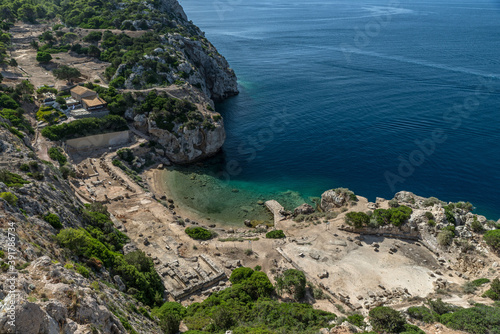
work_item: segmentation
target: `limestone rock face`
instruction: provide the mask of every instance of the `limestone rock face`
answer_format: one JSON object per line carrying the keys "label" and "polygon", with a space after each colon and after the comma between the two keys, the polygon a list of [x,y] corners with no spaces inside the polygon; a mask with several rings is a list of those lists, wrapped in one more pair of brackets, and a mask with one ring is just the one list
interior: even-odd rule
{"label": "limestone rock face", "polygon": [[202,86],[205,85],[209,97],[214,100],[217,101],[223,100],[231,96],[238,94],[238,90],[235,73],[229,66],[228,62],[222,55],[218,54],[208,55],[200,42],[184,38],[184,52],[191,62],[195,64],[199,64],[198,68],[199,74],[203,80]]}
{"label": "limestone rock face", "polygon": [[335,189],[332,189],[325,192],[321,195],[321,208],[325,211],[330,211],[334,209],[339,208],[349,203],[349,194],[343,191],[339,191]]}
{"label": "limestone rock face", "polygon": [[299,206],[300,207],[295,208],[294,213],[295,216],[302,214],[311,214],[315,212],[314,208],[310,205],[306,203],[303,204]]}
{"label": "limestone rock face", "polygon": [[178,16],[179,17],[187,21],[187,16],[184,11],[182,7],[178,2],[177,0],[161,0],[160,5],[159,3],[160,9],[161,10],[171,12]]}
{"label": "limestone rock face", "polygon": [[165,155],[173,162],[182,164],[191,162],[208,157],[217,153],[224,143],[226,136],[222,123],[216,123],[214,129],[204,129],[201,125],[192,130],[184,128],[181,131],[177,125],[172,132],[158,128],[153,120],[149,120],[149,133],[152,139],[164,147]]}

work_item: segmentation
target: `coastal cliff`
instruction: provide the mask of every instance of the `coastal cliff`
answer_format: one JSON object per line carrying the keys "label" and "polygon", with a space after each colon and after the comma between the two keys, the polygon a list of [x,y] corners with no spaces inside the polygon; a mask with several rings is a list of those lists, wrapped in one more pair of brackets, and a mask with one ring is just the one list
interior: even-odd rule
{"label": "coastal cliff", "polygon": [[217,123],[211,128],[206,128],[202,126],[198,126],[193,129],[184,128],[175,130],[171,132],[165,130],[159,129],[154,121],[148,120],[148,132],[153,140],[159,144],[164,148],[165,154],[172,162],[182,164],[192,162],[213,155],[218,152],[225,140],[226,136],[223,123]]}
{"label": "coastal cliff", "polygon": [[[151,86],[160,88],[174,85],[179,87],[177,96],[199,104],[205,115],[209,114],[208,119],[221,116],[213,111],[213,102],[221,101],[239,93],[237,85],[237,78],[227,61],[205,37],[203,32],[197,27],[187,21],[187,17],[178,1],[161,1],[158,8],[162,11],[174,14],[176,25],[186,29],[181,32],[168,33],[158,38],[159,45],[150,52],[143,56],[143,60],[132,65],[123,62],[117,69],[110,82],[124,78],[124,88],[132,91]],[[188,163],[211,156],[219,151],[226,139],[223,121],[214,121],[210,127],[198,126],[189,130],[178,124],[168,130],[157,126],[156,122],[147,115],[147,119],[135,119],[136,113],[128,113],[128,119],[136,121],[138,129],[150,135],[152,139],[162,145],[166,156],[172,161],[178,163]],[[150,70],[156,70],[154,81],[151,76]]]}

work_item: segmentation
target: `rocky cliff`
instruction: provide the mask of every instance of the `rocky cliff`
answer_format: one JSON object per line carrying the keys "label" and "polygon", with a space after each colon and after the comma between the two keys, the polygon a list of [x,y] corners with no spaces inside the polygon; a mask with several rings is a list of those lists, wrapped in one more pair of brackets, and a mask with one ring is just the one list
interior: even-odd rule
{"label": "rocky cliff", "polygon": [[179,131],[179,126],[172,132],[160,129],[156,125],[155,121],[148,120],[148,131],[152,139],[163,147],[165,152],[165,156],[169,158],[172,162],[181,164],[191,162],[208,157],[217,153],[224,142],[226,137],[224,128],[222,123],[215,123],[215,127],[210,129],[199,126],[193,129],[184,128]]}
{"label": "rocky cliff", "polygon": [[[144,56],[144,60],[136,63],[132,66],[127,63],[120,64],[111,80],[121,77],[125,78],[124,87],[130,90],[151,86],[150,77],[151,70],[157,71],[156,76],[157,83],[152,85],[164,89],[181,91],[178,95],[200,105],[199,109],[211,120],[210,114],[220,116],[213,111],[214,101],[220,101],[238,94],[237,78],[227,61],[205,37],[203,32],[197,27],[187,21],[187,17],[179,3],[174,0],[165,0],[159,3],[159,9],[175,15],[177,26],[183,29],[183,33],[174,32],[163,35],[159,38],[161,45]],[[225,138],[225,132],[222,120],[213,122],[213,126],[208,127],[198,126],[194,129],[187,129],[178,124],[171,131],[158,127],[150,117],[150,112],[145,118],[129,112],[126,116],[130,120],[134,120],[136,127],[151,136],[151,138],[163,146],[166,156],[175,163],[189,163],[215,154],[223,145]]]}
{"label": "rocky cliff", "polygon": [[[83,260],[60,247],[53,237],[63,228],[76,228],[85,227],[81,212],[83,204],[73,193],[70,186],[59,169],[51,163],[40,161],[22,140],[12,134],[4,128],[0,127],[0,297],[0,333],[46,334],[121,333],[128,333],[132,327],[139,333],[163,333],[154,319],[149,316],[149,311],[138,312],[144,307],[130,295],[122,292],[125,287],[119,276],[114,276],[104,267],[90,274],[81,268],[88,265]],[[62,226],[50,223],[49,214],[53,217],[57,216]]]}
{"label": "rocky cliff", "polygon": [[184,11],[182,7],[178,2],[177,0],[161,0],[159,6],[161,10],[174,13],[175,15],[184,20],[187,20],[187,16]]}

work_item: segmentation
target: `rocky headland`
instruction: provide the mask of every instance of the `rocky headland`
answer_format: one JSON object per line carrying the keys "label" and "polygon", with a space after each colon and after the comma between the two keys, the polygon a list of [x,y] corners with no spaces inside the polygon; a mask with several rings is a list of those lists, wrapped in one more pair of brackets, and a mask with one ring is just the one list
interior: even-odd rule
{"label": "rocky headland", "polygon": [[[74,4],[50,2],[52,13],[67,13],[55,26],[55,17],[43,17],[45,24],[12,22],[13,59],[21,66],[3,66],[7,79],[1,87],[0,136],[0,333],[46,334],[147,333],[209,332],[216,333],[273,333],[294,332],[321,333],[392,332],[381,327],[372,311],[395,312],[399,327],[396,333],[457,333],[459,328],[475,334],[497,333],[500,262],[500,223],[475,213],[472,204],[466,202],[450,203],[402,191],[389,200],[378,197],[373,203],[345,188],[326,190],[314,206],[306,203],[287,210],[272,197],[256,204],[273,212],[273,223],[247,219],[232,227],[193,215],[165,190],[161,170],[173,163],[191,163],[217,153],[225,139],[223,117],[214,110],[214,102],[238,93],[235,73],[198,28],[191,23],[176,0],[121,3],[110,2],[102,5],[106,21],[94,9],[86,11],[93,19],[75,17]],[[51,141],[40,135],[40,129],[61,121],[40,120],[39,101],[34,104],[35,87],[20,79],[29,78],[38,87],[52,79],[57,92],[67,94],[66,80],[47,78],[47,72],[71,63],[84,72],[79,79],[108,99],[110,111],[127,119],[132,137],[128,143],[82,150],[64,150],[62,141]],[[37,65],[34,42],[52,40],[51,48],[62,47],[51,64]],[[470,329],[456,320],[464,310],[471,310],[482,326]],[[301,295],[293,288],[283,288],[283,277],[292,272],[303,286]],[[63,36],[81,45],[64,51]],[[284,316],[292,327],[282,325]],[[250,312],[267,309],[264,315]],[[235,272],[247,277],[234,278]],[[236,312],[247,312],[245,319]]]}

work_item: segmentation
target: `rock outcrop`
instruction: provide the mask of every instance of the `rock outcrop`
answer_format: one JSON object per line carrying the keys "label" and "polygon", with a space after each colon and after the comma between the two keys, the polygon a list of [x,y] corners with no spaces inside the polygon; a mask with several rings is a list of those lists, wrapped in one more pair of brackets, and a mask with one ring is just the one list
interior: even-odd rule
{"label": "rock outcrop", "polygon": [[336,189],[332,189],[325,192],[321,195],[321,208],[325,211],[331,211],[338,208],[348,205],[352,200],[357,200],[353,192],[347,189],[343,188],[338,188]]}
{"label": "rock outcrop", "polygon": [[192,75],[188,80],[193,84],[201,84],[202,88],[207,92],[209,97],[216,101],[223,100],[231,96],[238,94],[238,90],[235,72],[230,68],[226,59],[215,50],[216,54],[212,53],[209,56],[203,47],[202,42],[183,38],[184,42],[184,52],[187,57],[192,63],[197,64],[197,72]]}
{"label": "rock outcrop", "polygon": [[[122,325],[125,321],[138,333],[159,334],[163,332],[153,320],[141,314],[127,310],[127,305],[141,306],[133,296],[119,291],[126,289],[120,277],[112,278],[106,269],[102,268],[87,278],[78,272],[73,264],[76,258],[70,260],[54,239],[60,230],[53,227],[46,220],[41,218],[50,213],[58,216],[63,228],[79,228],[85,226],[81,213],[82,203],[74,194],[69,184],[56,167],[41,162],[32,151],[25,146],[22,140],[10,133],[7,129],[0,127],[0,170],[5,176],[6,170],[29,182],[18,187],[8,186],[0,180],[0,193],[11,193],[16,199],[15,203],[0,198],[0,240],[5,246],[10,242],[8,238],[15,236],[15,242],[8,246],[11,252],[15,252],[15,266],[9,267],[6,262],[9,250],[3,245],[0,260],[3,269],[0,273],[0,334],[14,333],[33,334],[77,334],[100,333],[124,334],[130,332]],[[29,175],[33,174],[19,169],[20,164],[28,164],[44,177],[35,179]],[[11,285],[11,278],[16,278]],[[113,284],[119,289],[112,288]],[[11,316],[14,311],[15,318]]]}
{"label": "rock outcrop", "polygon": [[148,131],[152,139],[164,147],[165,152],[165,156],[173,162],[181,164],[188,163],[208,157],[217,153],[224,142],[226,137],[225,131],[222,123],[216,123],[214,129],[206,129],[201,125],[191,130],[184,127],[181,131],[178,126],[171,132],[164,130],[158,128],[153,120],[149,120]]}
{"label": "rock outcrop", "polygon": [[297,216],[301,214],[305,214],[305,215],[314,213],[314,208],[310,205],[306,203],[305,203],[294,209],[294,215]]}
{"label": "rock outcrop", "polygon": [[171,12],[172,13],[178,17],[186,21],[187,21],[187,16],[184,11],[182,7],[177,0],[161,0],[159,4],[159,8],[163,11]]}

